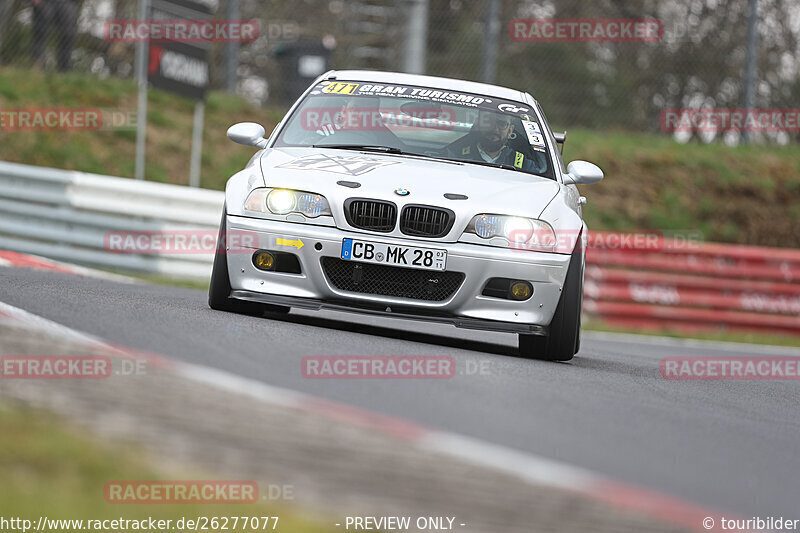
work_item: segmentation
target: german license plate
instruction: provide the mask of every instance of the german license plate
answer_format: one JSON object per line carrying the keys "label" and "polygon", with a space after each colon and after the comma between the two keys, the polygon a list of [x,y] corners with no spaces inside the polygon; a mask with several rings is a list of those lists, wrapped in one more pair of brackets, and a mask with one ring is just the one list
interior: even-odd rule
{"label": "german license plate", "polygon": [[391,244],[363,241],[346,238],[342,242],[341,259],[403,267],[425,269],[429,270],[444,271],[446,266],[447,252],[445,250],[408,246],[400,246]]}

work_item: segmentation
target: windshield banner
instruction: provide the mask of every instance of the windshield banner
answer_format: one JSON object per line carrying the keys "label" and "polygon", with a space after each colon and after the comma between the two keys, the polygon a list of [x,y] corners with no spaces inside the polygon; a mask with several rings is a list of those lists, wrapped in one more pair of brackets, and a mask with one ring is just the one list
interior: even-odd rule
{"label": "windshield banner", "polygon": [[468,93],[449,91],[440,89],[403,85],[390,85],[356,82],[326,82],[319,83],[311,92],[310,96],[331,96],[352,97],[357,106],[365,108],[365,102],[357,97],[376,97],[410,99],[418,101],[453,105],[467,108],[471,108],[512,115],[525,120],[535,120],[535,113],[528,104]]}

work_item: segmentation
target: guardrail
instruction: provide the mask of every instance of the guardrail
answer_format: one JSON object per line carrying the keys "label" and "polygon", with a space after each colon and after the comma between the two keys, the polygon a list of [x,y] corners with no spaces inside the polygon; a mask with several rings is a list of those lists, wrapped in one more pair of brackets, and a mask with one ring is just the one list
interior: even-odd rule
{"label": "guardrail", "polygon": [[208,279],[214,254],[109,253],[106,239],[109,231],[132,232],[153,232],[168,235],[181,231],[204,230],[214,231],[218,228],[225,193],[187,187],[4,162],[0,162],[0,248],[78,263],[179,277]]}
{"label": "guardrail", "polygon": [[[655,248],[604,248],[597,243],[624,242],[625,235],[591,231],[587,253],[584,312],[606,322],[627,327],[669,328],[685,331],[712,329],[760,331],[800,335],[800,250],[793,250],[657,239]],[[224,196],[222,192],[10,163],[0,162],[0,248],[83,264],[187,278],[209,279],[213,253],[163,254],[154,249],[147,253],[114,253],[108,250],[108,233],[150,232],[169,236],[188,231],[217,232]]]}
{"label": "guardrail", "polygon": [[708,330],[756,331],[800,335],[800,250],[662,240],[657,249],[621,249],[613,250],[588,247],[583,310],[590,316],[600,317],[606,323],[637,328],[666,328],[687,332]]}

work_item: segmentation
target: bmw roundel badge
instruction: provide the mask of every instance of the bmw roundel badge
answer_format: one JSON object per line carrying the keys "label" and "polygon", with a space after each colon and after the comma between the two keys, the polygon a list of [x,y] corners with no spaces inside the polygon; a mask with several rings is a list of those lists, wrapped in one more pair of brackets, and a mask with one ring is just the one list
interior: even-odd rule
{"label": "bmw roundel badge", "polygon": [[395,193],[400,196],[408,196],[410,193],[410,191],[404,188],[398,188],[394,190]]}

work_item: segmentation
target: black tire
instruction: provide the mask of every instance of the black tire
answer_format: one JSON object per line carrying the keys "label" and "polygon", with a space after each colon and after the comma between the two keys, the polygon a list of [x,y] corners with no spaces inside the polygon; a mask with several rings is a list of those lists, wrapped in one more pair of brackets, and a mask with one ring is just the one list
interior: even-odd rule
{"label": "black tire", "polygon": [[582,315],[584,295],[585,264],[585,256],[580,254],[581,258],[580,281],[578,310],[577,321],[577,333],[574,354],[578,354],[580,350],[582,331]]}
{"label": "black tire", "polygon": [[521,356],[526,358],[553,361],[570,361],[580,348],[581,311],[583,292],[583,255],[578,248],[572,255],[568,269],[563,291],[549,328],[549,336],[543,336],[528,334],[519,334],[519,351]]}
{"label": "black tire", "polygon": [[264,312],[281,313],[289,313],[289,307],[270,305],[238,300],[230,298],[231,289],[227,262],[225,241],[226,229],[226,207],[224,204],[218,237],[209,289],[208,304],[212,309],[254,316],[261,316]]}

